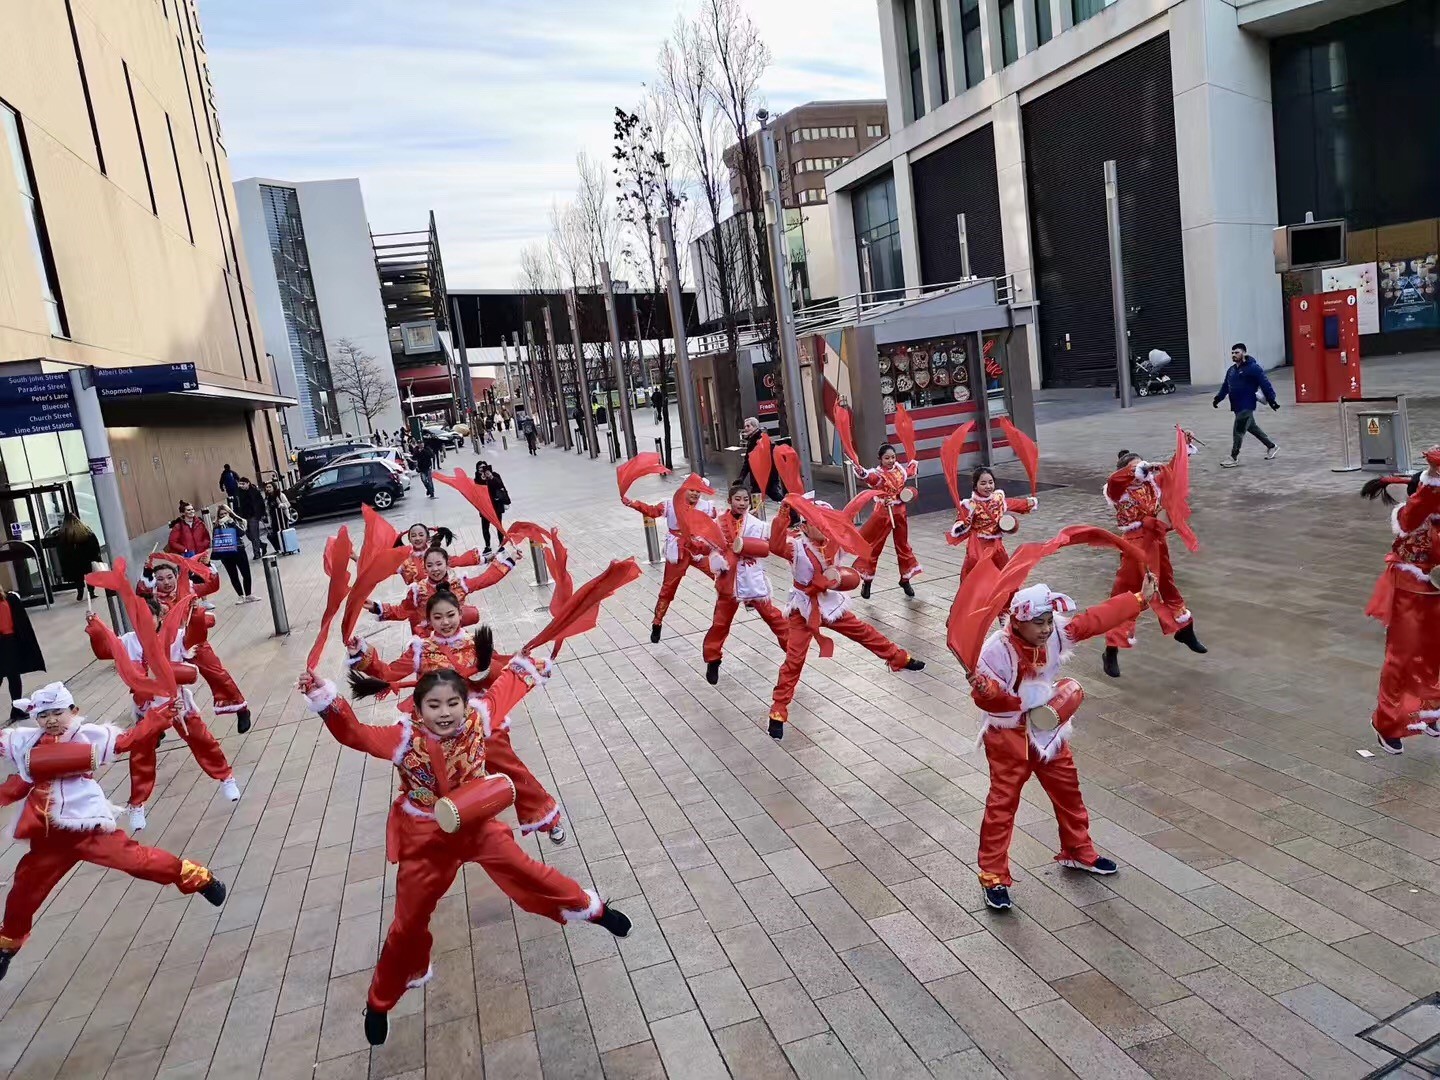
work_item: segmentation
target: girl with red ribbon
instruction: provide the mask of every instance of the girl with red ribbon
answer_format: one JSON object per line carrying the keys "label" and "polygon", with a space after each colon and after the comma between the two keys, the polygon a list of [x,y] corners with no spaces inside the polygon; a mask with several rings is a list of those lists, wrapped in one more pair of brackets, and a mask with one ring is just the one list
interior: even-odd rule
{"label": "girl with red ribbon", "polygon": [[769,532],[764,522],[751,513],[749,488],[737,482],[728,491],[728,510],[720,513],[714,519],[725,545],[711,553],[710,560],[716,575],[716,600],[711,626],[704,639],[702,656],[707,666],[706,679],[712,685],[717,684],[723,652],[735,615],[742,604],[757,613],[774,635],[782,650],[788,650],[788,630],[786,617],[773,602],[769,581],[765,573],[764,560],[770,553]]}
{"label": "girl with red ribbon", "polygon": [[877,451],[878,467],[869,470],[852,461],[852,468],[857,478],[879,493],[875,507],[860,531],[869,547],[854,563],[862,579],[861,596],[868,600],[879,558],[892,535],[899,568],[899,585],[907,597],[915,596],[911,581],[924,571],[909,542],[907,503],[914,493],[908,485],[918,474],[918,463],[912,455],[905,465],[899,465],[895,448],[886,442]]}
{"label": "girl with red ribbon", "polygon": [[[650,519],[665,519],[667,531],[663,547],[665,563],[662,582],[653,613],[650,637],[652,643],[659,643],[665,616],[687,571],[694,568],[713,578],[708,557],[709,546],[696,535],[685,535],[680,516],[690,511],[712,518],[715,513],[714,504],[701,496],[717,494],[701,476],[690,474],[673,497],[655,505],[629,498],[627,490],[622,486],[621,502]],[[677,508],[677,499],[683,508]]]}

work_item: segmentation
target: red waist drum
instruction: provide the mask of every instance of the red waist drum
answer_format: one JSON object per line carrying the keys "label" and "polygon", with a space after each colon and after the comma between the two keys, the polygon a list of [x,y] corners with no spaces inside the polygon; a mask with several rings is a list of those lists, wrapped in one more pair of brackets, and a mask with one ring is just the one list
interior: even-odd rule
{"label": "red waist drum", "polygon": [[862,581],[860,573],[852,567],[837,567],[838,573],[838,581],[832,588],[841,591],[852,591],[860,587]]}
{"label": "red waist drum", "polygon": [[493,818],[514,804],[516,796],[514,782],[505,774],[489,774],[463,785],[447,797],[437,800],[434,811],[437,824],[445,833],[453,833]]}
{"label": "red waist drum", "polygon": [[81,776],[94,772],[99,766],[100,748],[84,741],[59,744],[41,744],[31,749],[29,760],[29,771],[35,783],[67,777]]}
{"label": "red waist drum", "polygon": [[1037,731],[1054,731],[1072,718],[1078,710],[1084,698],[1084,690],[1074,678],[1064,678],[1056,681],[1054,693],[1048,703],[1028,710],[1026,717],[1027,723]]}

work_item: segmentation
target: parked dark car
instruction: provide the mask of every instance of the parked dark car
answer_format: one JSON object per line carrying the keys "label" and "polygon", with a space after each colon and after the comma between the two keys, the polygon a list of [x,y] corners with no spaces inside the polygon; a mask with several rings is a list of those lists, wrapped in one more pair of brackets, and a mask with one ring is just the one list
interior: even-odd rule
{"label": "parked dark car", "polygon": [[461,449],[464,444],[464,438],[453,431],[437,425],[426,425],[421,429],[425,437],[432,437],[439,440],[446,449]]}
{"label": "parked dark car", "polygon": [[381,511],[387,510],[405,494],[401,479],[391,467],[381,460],[376,459],[322,467],[287,493],[292,509],[302,521],[321,516],[354,511],[366,503]]}
{"label": "parked dark car", "polygon": [[304,479],[338,458],[358,451],[376,449],[369,442],[338,441],[316,444],[300,448],[295,455],[295,465],[299,476]]}

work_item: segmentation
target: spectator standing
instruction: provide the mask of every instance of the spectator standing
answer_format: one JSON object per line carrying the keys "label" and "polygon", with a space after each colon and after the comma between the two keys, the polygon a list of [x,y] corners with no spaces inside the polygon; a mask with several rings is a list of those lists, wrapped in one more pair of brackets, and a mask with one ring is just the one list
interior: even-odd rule
{"label": "spectator standing", "polygon": [[656,387],[652,392],[650,398],[650,402],[655,411],[655,423],[658,424],[662,423],[662,415],[665,408],[666,402],[665,394],[660,387]]}
{"label": "spectator standing", "polygon": [[266,552],[261,532],[262,523],[267,513],[266,503],[260,491],[252,482],[249,477],[241,477],[237,492],[235,509],[236,513],[245,523],[245,533],[251,544],[253,558],[258,560]]}
{"label": "spectator standing", "polygon": [[254,602],[250,561],[245,550],[243,539],[248,530],[249,523],[227,507],[222,506],[217,509],[211,549],[213,556],[223,564],[240,603]]}
{"label": "spectator standing", "polygon": [[586,435],[585,415],[582,407],[578,402],[572,411],[571,415],[576,425],[577,433],[577,441],[581,449],[588,452],[588,441]]}
{"label": "spectator standing", "polygon": [[527,413],[521,413],[518,422],[518,428],[525,438],[530,456],[537,456],[537,431],[534,419]]}
{"label": "spectator standing", "polygon": [[188,557],[195,557],[209,552],[211,545],[210,529],[197,513],[193,504],[182,500],[178,505],[178,517],[172,522],[166,550],[172,553]]}
{"label": "spectator standing", "polygon": [[[754,494],[759,493],[758,484],[751,468],[749,455],[759,445],[763,432],[757,417],[748,417],[743,421],[742,432],[746,441],[742,468],[735,480],[735,485],[743,485]],[[785,497],[785,490],[777,469],[773,468],[773,460],[767,491],[763,493],[769,500],[779,503]]]}
{"label": "spectator standing", "polygon": [[1266,448],[1265,460],[1273,460],[1278,454],[1278,447],[1256,423],[1254,416],[1261,393],[1273,411],[1280,408],[1274,389],[1260,364],[1247,351],[1245,343],[1236,343],[1231,350],[1232,365],[1212,403],[1216,409],[1228,396],[1234,417],[1230,457],[1221,461],[1222,467],[1231,468],[1238,466],[1241,449],[1247,432],[1254,435]]}
{"label": "spectator standing", "polygon": [[[101,550],[98,536],[72,511],[66,511],[57,535],[57,549],[64,581],[77,583],[77,601],[84,599],[86,592],[85,577],[101,559]],[[96,594],[94,587],[89,587],[89,597],[94,598]]]}
{"label": "spectator standing", "polygon": [[427,432],[422,439],[423,445],[430,451],[432,462],[432,468],[443,466],[445,454],[445,446],[437,436]]}
{"label": "spectator standing", "polygon": [[267,481],[264,486],[263,491],[269,522],[269,542],[280,554],[284,553],[279,534],[289,526],[289,515],[290,505],[287,497],[277,482]]}
{"label": "spectator standing", "polygon": [[219,486],[224,493],[227,502],[233,509],[238,488],[239,476],[232,468],[230,464],[226,462],[220,475]]}
{"label": "spectator standing", "polygon": [[431,449],[428,441],[417,442],[412,452],[417,472],[429,498],[436,498],[432,471],[435,465],[435,455]]}
{"label": "spectator standing", "polygon": [[0,675],[5,678],[12,703],[9,722],[26,718],[27,714],[13,704],[16,699],[23,697],[22,676],[27,673],[46,670],[44,658],[24,604],[18,593],[11,591],[0,594]]}
{"label": "spectator standing", "polygon": [[[474,482],[487,488],[498,518],[502,524],[495,542],[503,544],[503,517],[506,510],[510,504],[511,500],[500,474],[492,469],[488,462],[481,460],[475,465]],[[487,554],[492,550],[491,531],[491,523],[482,517],[482,533],[485,545],[484,550]]]}

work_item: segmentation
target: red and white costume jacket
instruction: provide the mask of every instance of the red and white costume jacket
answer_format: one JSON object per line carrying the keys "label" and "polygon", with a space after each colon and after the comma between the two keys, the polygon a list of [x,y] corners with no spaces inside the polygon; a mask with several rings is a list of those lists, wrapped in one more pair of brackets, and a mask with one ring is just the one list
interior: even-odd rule
{"label": "red and white costume jacket", "polygon": [[479,573],[450,572],[442,582],[436,583],[427,576],[422,577],[410,585],[401,601],[395,604],[382,604],[378,617],[383,621],[408,621],[413,631],[419,633],[428,627],[425,610],[430,598],[442,588],[462,599],[470,594],[491,587],[503,579],[519,563],[519,556],[503,552],[487,562]]}
{"label": "red and white costume jacket", "polygon": [[[143,597],[152,597],[162,606],[162,614],[172,606],[178,597],[178,589],[167,594],[162,594],[148,581],[142,577],[136,582],[135,589],[137,595]],[[200,582],[191,582],[190,594],[202,599],[218,592],[220,588],[220,580],[219,571],[213,566],[208,566],[206,574]],[[214,626],[213,616],[209,625]],[[166,561],[167,565],[175,565]]]}
{"label": "red and white costume jacket", "polygon": [[[669,563],[674,564],[680,561],[680,530],[672,499],[668,499],[659,504],[651,504],[636,500],[629,500],[628,505],[648,518],[655,519],[665,518],[667,531],[663,546],[664,558]],[[688,547],[687,557],[691,562],[700,563],[706,560],[709,547],[702,542],[692,540]],[[715,516],[717,512],[715,504],[705,499],[700,499],[694,508],[699,512],[709,516]]]}
{"label": "red and white costume jacket", "polygon": [[1002,490],[997,489],[988,497],[982,498],[974,494],[962,501],[957,511],[956,522],[947,533],[946,542],[954,546],[964,543],[967,548],[965,563],[966,570],[984,557],[996,555],[997,549],[1003,553],[1003,534],[999,527],[1001,519],[1005,514],[1024,515],[1032,511],[1038,504],[1034,497],[1008,498]]}
{"label": "red and white costume jacket", "polygon": [[1390,552],[1386,557],[1386,569],[1379,579],[1366,612],[1389,626],[1396,591],[1432,597],[1439,593],[1429,575],[1440,563],[1440,478],[1431,477],[1428,473],[1422,473],[1416,492],[1392,510],[1391,523],[1395,538]]}
{"label": "red and white costume jacket", "polygon": [[897,463],[889,468],[878,467],[867,469],[855,467],[856,475],[870,487],[880,491],[882,497],[876,501],[876,505],[890,507],[893,513],[904,513],[904,503],[900,497],[903,490],[918,474],[918,461],[908,461],[904,465]]}
{"label": "red and white costume jacket", "polygon": [[434,822],[434,806],[439,797],[436,773],[443,768],[448,779],[448,791],[487,774],[485,748],[486,733],[494,724],[503,723],[512,709],[549,675],[552,665],[545,661],[543,674],[531,661],[516,657],[479,697],[470,698],[470,709],[463,726],[453,735],[442,739],[428,733],[421,723],[403,715],[397,723],[382,726],[362,724],[344,699],[339,698],[334,683],[326,681],[307,695],[311,709],[320,715],[336,741],[360,752],[391,761],[397,767],[399,786],[387,828],[388,847],[393,861],[400,835],[412,821]]}
{"label": "red and white costume jacket", "polygon": [[[428,545],[417,548],[412,545],[410,553],[396,572],[408,587],[426,576],[424,557],[432,548]],[[468,568],[483,565],[480,551],[473,549],[449,557],[449,567],[454,568]]]}
{"label": "red and white costume jacket", "polygon": [[[1013,729],[1024,725],[1026,711],[1048,703],[1054,694],[1060,667],[1080,642],[1103,634],[1137,616],[1146,606],[1138,593],[1125,593],[1073,615],[1056,614],[1050,639],[1040,647],[1030,647],[1013,632],[1010,623],[989,635],[982,647],[972,686],[972,699],[984,711],[980,740],[989,728]],[[1030,742],[1043,760],[1051,760],[1068,740],[1073,728],[1068,720],[1052,733],[1030,733]],[[1073,611],[1073,603],[1061,595],[1055,597]]]}
{"label": "red and white costume jacket", "polygon": [[[1139,459],[1117,470],[1108,478],[1104,491],[1105,499],[1115,513],[1119,531],[1126,534],[1140,530],[1157,531],[1163,537],[1171,528],[1157,517],[1162,509],[1162,493],[1173,472],[1173,459],[1160,466]],[[1193,455],[1197,450],[1193,444],[1188,447],[1187,453]]]}
{"label": "red and white costume jacket", "polygon": [[98,750],[98,764],[109,764],[136,744],[156,737],[171,724],[167,711],[158,709],[150,711],[141,723],[127,731],[110,724],[89,722],[78,716],[64,732],[57,736],[46,735],[40,727],[14,727],[0,731],[0,759],[11,763],[20,782],[28,786],[23,807],[13,824],[12,836],[20,840],[46,835],[51,829],[114,832],[117,811],[91,773],[34,783],[29,771],[30,752],[40,744],[85,742]]}
{"label": "red and white costume jacket", "polygon": [[[453,669],[475,684],[475,694],[479,693],[505,669],[507,659],[496,654],[486,672],[480,672],[476,644],[472,633],[462,632],[445,639],[432,632],[414,636],[403,652],[393,661],[385,662],[372,644],[360,657],[348,657],[347,662],[362,674],[391,683],[416,678],[431,671],[448,668]],[[501,728],[508,728],[509,721],[506,716]],[[486,735],[493,733],[487,726]]]}
{"label": "red and white costume jacket", "polygon": [[[182,636],[170,644],[170,659],[182,696],[182,717],[179,722],[183,724],[183,717],[199,713],[189,687],[196,683],[199,673],[197,667],[188,661],[192,658]],[[128,656],[148,674],[152,674],[146,661],[144,649],[137,634],[132,630],[121,636],[120,640]],[[87,623],[86,630],[95,657],[100,660],[113,660],[106,637],[99,626]],[[138,721],[151,710],[159,708],[169,702],[163,698],[148,698],[132,692],[132,714]],[[203,611],[197,609],[196,616],[205,615]]]}
{"label": "red and white costume jacket", "polygon": [[832,567],[840,568],[834,554],[802,535],[791,534],[782,527],[783,517],[777,516],[771,528],[770,552],[791,562],[793,584],[786,610],[788,614],[799,614],[814,628],[820,623],[831,623],[841,618],[849,611],[850,601],[847,592],[837,588],[831,588],[826,580],[826,571]]}
{"label": "red and white costume jacket", "polygon": [[[731,511],[727,509],[716,514],[716,522],[727,544],[725,551],[711,553],[711,566],[717,572],[728,570],[726,577],[717,577],[717,589],[732,591],[734,598],[741,602],[769,600],[772,594],[769,581],[765,572],[764,561],[771,553],[768,525],[747,511],[739,518]],[[733,544],[737,534],[742,537],[742,550],[736,555]]]}

